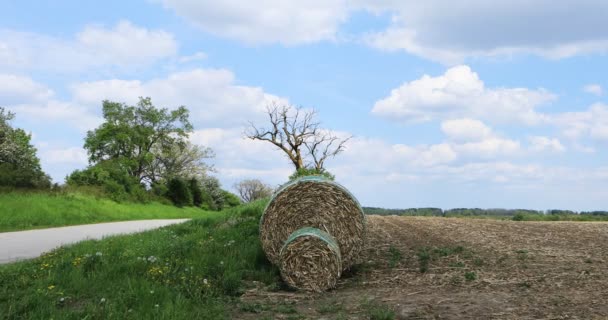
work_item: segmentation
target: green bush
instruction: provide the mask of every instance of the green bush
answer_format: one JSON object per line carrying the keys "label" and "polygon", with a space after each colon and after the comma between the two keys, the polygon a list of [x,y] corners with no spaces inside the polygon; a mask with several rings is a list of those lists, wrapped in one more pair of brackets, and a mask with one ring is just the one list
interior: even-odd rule
{"label": "green bush", "polygon": [[66,177],[66,181],[67,185],[72,187],[93,186],[101,187],[105,192],[107,197],[118,202],[124,201],[149,202],[151,197],[142,185],[134,177],[130,176],[126,170],[116,162],[110,161],[105,161],[81,170],[76,170]]}
{"label": "green bush", "polygon": [[174,178],[169,181],[168,186],[167,196],[171,199],[174,204],[179,207],[188,206],[192,206],[192,195],[189,188],[187,183],[183,179],[179,178]]}
{"label": "green bush", "polygon": [[512,220],[515,221],[524,221],[525,217],[523,214],[519,213],[517,213],[517,214],[513,216]]}
{"label": "green bush", "polygon": [[199,207],[203,204],[203,193],[199,183],[197,179],[195,178],[191,178],[188,183],[189,188],[192,195],[192,201],[194,206]]}
{"label": "green bush", "polygon": [[301,177],[305,176],[309,176],[313,175],[322,176],[331,180],[335,180],[335,176],[323,168],[322,169],[310,168],[301,168],[297,170],[293,173],[293,174],[289,176],[289,180],[292,181]]}
{"label": "green bush", "polygon": [[238,206],[242,203],[238,196],[228,191],[224,190],[221,191],[223,191],[224,201],[224,208],[230,208]]}
{"label": "green bush", "polygon": [[151,185],[151,192],[156,196],[161,197],[165,197],[167,196],[168,188],[166,184],[162,183],[155,183]]}
{"label": "green bush", "polygon": [[201,186],[203,193],[203,204],[201,207],[208,210],[221,210],[224,206],[225,199],[224,190],[222,190],[219,180],[216,177],[206,176],[201,179]]}

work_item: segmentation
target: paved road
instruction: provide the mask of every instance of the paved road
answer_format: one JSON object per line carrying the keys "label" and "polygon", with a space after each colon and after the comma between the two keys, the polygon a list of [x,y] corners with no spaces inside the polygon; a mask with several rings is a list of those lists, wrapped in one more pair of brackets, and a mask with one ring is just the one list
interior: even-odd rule
{"label": "paved road", "polygon": [[7,263],[19,260],[38,257],[43,253],[65,244],[73,243],[89,239],[100,239],[106,236],[138,232],[187,221],[189,219],[160,219],[156,220],[144,220],[104,223],[34,230],[0,233],[0,264]]}

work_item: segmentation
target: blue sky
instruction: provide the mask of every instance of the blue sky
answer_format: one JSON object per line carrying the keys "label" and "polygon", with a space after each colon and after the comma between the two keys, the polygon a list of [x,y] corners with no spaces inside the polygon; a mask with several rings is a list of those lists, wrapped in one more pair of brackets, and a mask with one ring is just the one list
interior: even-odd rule
{"label": "blue sky", "polygon": [[99,124],[102,99],[133,103],[141,96],[150,96],[158,107],[188,106],[196,130],[190,140],[215,150],[215,174],[227,189],[243,178],[258,178],[274,186],[285,181],[292,169],[286,157],[266,143],[243,139],[242,133],[247,120],[264,125],[264,105],[275,102],[317,109],[322,126],[342,136],[353,135],[344,153],[326,163],[326,167],[367,206],[391,207],[462,207],[607,210],[608,196],[608,4],[604,1],[470,1],[448,4],[443,1],[370,1],[366,0],[286,1],[229,1],[153,0],[149,1],[106,1],[85,6],[79,1],[6,1],[0,4],[0,105],[17,113],[16,125],[31,132],[45,170],[59,183],[71,170],[87,167],[87,154],[82,148],[84,135]]}

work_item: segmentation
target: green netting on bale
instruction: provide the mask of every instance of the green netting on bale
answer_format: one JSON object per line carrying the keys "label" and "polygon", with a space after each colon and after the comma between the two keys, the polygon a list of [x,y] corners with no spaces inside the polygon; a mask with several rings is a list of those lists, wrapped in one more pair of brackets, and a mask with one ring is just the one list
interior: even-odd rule
{"label": "green netting on bale", "polygon": [[306,227],[293,232],[282,247],[280,253],[280,262],[279,266],[283,280],[290,286],[297,289],[318,292],[322,292],[334,287],[341,274],[342,266],[340,250],[338,244],[332,236],[325,232],[316,228]]}
{"label": "green netting on bale", "polygon": [[341,256],[340,249],[335,239],[328,233],[323,231],[316,228],[309,227],[305,227],[297,230],[292,233],[285,242],[281,249],[281,253],[288,245],[299,237],[306,236],[312,236],[318,238],[323,241],[327,243],[331,250],[335,252],[341,261]]}
{"label": "green netting on bale", "polygon": [[288,183],[279,188],[273,195],[265,209],[260,221],[260,238],[264,249],[270,261],[278,265],[280,250],[288,238],[294,231],[306,227],[317,228],[331,235],[337,241],[342,257],[342,267],[346,269],[355,263],[363,246],[365,227],[365,216],[357,199],[343,186],[321,176],[306,176]]}

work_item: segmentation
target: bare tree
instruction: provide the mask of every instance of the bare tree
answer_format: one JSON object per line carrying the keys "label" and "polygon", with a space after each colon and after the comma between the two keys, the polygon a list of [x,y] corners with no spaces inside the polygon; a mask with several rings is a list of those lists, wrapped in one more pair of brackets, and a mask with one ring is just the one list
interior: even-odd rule
{"label": "bare tree", "polygon": [[326,132],[319,132],[313,136],[310,140],[306,141],[305,145],[308,151],[308,155],[310,155],[313,161],[315,169],[320,171],[324,168],[323,166],[326,159],[330,157],[334,157],[344,150],[346,142],[353,136],[343,139],[341,139],[329,132],[325,131]]}
{"label": "bare tree", "polygon": [[[273,104],[266,107],[267,112],[270,122],[270,127],[258,127],[250,121],[248,130],[245,133],[246,137],[253,140],[267,141],[273,144],[286,154],[294,166],[296,170],[306,168],[314,168],[321,171],[325,162],[329,157],[333,157],[343,151],[346,143],[351,137],[342,139],[328,131],[320,128],[320,123],[315,120],[316,110],[304,110],[298,107],[294,108],[287,105],[280,106]],[[305,160],[306,155],[310,157],[308,161]]]}
{"label": "bare tree", "polygon": [[267,197],[271,196],[273,191],[271,187],[263,183],[257,179],[247,179],[235,184],[234,187],[237,191],[244,202],[250,202]]}

